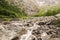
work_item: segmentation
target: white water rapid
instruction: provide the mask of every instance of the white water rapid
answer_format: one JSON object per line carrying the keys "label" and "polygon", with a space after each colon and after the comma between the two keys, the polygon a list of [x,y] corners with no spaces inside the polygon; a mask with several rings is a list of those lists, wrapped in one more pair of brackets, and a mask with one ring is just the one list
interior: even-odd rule
{"label": "white water rapid", "polygon": [[38,28],[34,26],[36,25],[33,26],[35,27],[31,27],[27,28],[27,33],[23,35],[22,35],[20,40],[29,40],[27,39],[31,40],[32,38],[36,38],[36,37],[32,35],[33,30]]}

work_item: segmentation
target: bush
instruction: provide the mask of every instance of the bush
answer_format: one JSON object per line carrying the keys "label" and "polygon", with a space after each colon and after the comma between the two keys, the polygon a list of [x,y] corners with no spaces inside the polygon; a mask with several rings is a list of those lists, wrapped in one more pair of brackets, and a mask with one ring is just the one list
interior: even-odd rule
{"label": "bush", "polygon": [[47,16],[55,15],[59,13],[60,13],[60,7],[58,6],[54,6],[56,7],[52,7],[47,10],[46,15]]}
{"label": "bush", "polygon": [[15,13],[12,12],[5,9],[0,8],[0,18],[5,18],[9,17],[13,18],[16,17]]}
{"label": "bush", "polygon": [[9,4],[4,0],[0,0],[0,18],[20,18],[26,16],[28,16],[23,12],[25,11],[21,9],[16,7],[16,6],[11,5]]}
{"label": "bush", "polygon": [[44,16],[50,16],[55,15],[59,13],[60,13],[60,6],[50,6],[52,7],[44,8],[45,7],[40,8],[39,12],[34,15],[35,17]]}

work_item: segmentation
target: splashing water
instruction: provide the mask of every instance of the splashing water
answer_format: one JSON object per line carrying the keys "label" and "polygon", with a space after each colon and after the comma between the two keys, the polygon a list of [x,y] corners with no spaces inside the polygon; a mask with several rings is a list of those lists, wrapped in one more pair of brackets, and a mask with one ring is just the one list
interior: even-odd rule
{"label": "splashing water", "polygon": [[32,40],[30,38],[32,34],[32,31],[34,30],[28,29],[26,34],[22,35],[20,40],[29,40],[27,39]]}
{"label": "splashing water", "polygon": [[[32,33],[34,29],[37,29],[37,27],[31,27],[27,28],[27,33],[23,35],[22,35],[20,40],[31,40],[32,38]],[[34,36],[33,36],[34,38],[36,37]]]}

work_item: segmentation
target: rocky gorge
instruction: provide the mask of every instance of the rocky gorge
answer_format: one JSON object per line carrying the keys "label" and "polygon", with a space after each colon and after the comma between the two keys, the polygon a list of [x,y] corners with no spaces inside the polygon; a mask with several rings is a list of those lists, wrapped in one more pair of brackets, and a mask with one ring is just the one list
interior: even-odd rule
{"label": "rocky gorge", "polygon": [[0,40],[60,40],[60,14],[58,14],[53,16],[49,16],[35,17],[27,18],[23,20],[19,20],[18,22],[18,20],[14,21],[15,20],[9,21],[4,21],[0,22]]}

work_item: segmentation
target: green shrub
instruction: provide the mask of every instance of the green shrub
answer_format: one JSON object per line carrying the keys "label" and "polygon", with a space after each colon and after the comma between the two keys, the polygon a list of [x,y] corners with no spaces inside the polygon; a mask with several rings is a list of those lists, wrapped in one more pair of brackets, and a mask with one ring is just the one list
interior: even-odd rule
{"label": "green shrub", "polygon": [[60,13],[60,7],[58,6],[54,6],[56,7],[52,7],[47,10],[46,15],[47,16],[55,15],[59,13]]}
{"label": "green shrub", "polygon": [[11,18],[19,18],[27,16],[24,12],[25,11],[21,9],[16,7],[16,6],[11,5],[9,4],[4,0],[0,0],[0,18],[4,19],[8,18],[6,19]]}
{"label": "green shrub", "polygon": [[15,13],[12,12],[8,10],[0,8],[0,18],[6,18],[4,17],[8,18],[6,17],[12,17],[12,18],[16,17]]}
{"label": "green shrub", "polygon": [[55,15],[59,13],[60,13],[60,6],[51,6],[46,8],[44,7],[40,8],[39,12],[34,15],[35,17],[44,16],[50,16]]}

